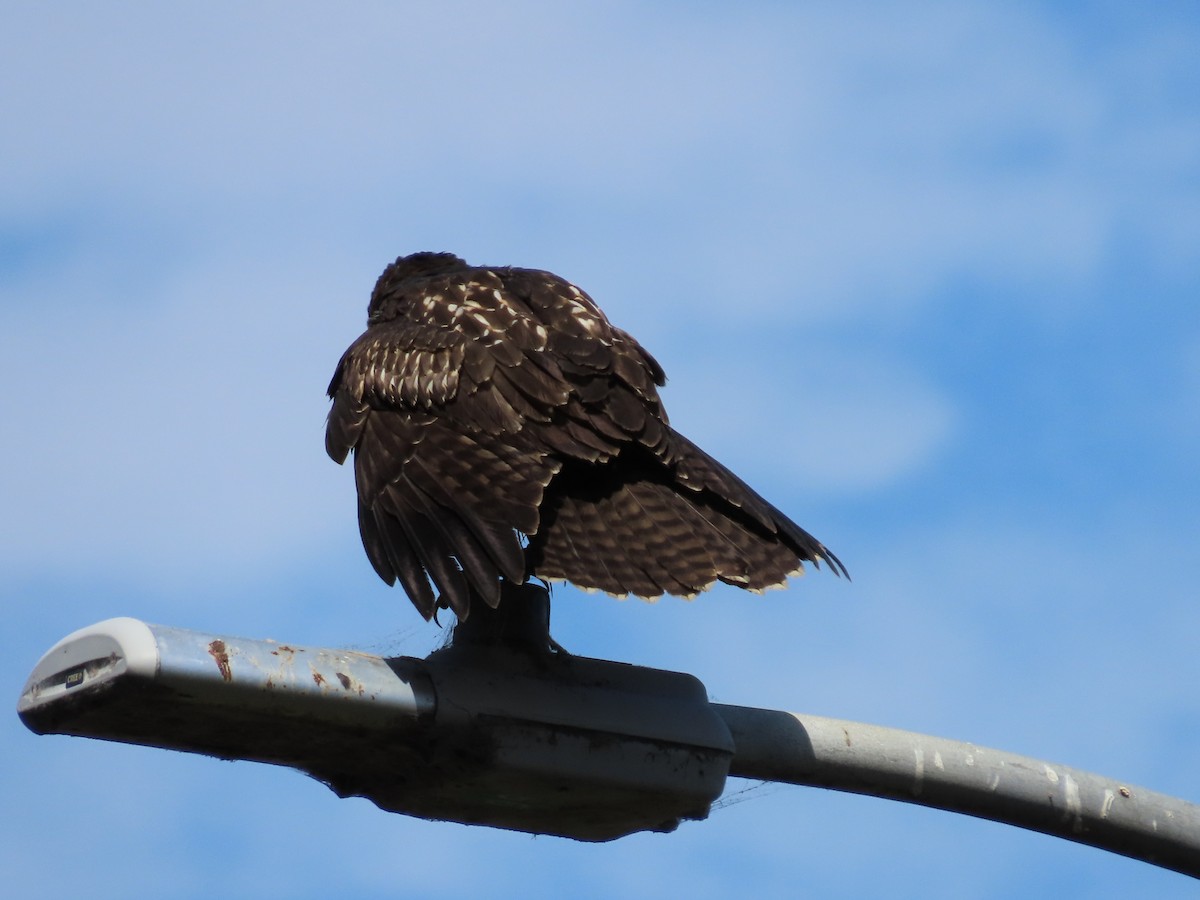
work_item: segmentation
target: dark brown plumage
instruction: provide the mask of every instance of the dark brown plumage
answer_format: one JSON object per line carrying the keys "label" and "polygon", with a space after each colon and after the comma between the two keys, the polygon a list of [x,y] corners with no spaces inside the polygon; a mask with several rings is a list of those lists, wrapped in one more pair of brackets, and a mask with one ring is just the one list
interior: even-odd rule
{"label": "dark brown plumage", "polygon": [[656,389],[666,382],[661,366],[630,335],[612,325],[585,292],[549,272],[507,267],[472,267],[450,253],[420,253],[398,259],[381,274],[370,300],[367,330],[342,356],[328,390],[333,402],[326,431],[326,451],[339,464],[354,450],[360,531],[367,554],[379,576],[391,585],[398,580],[426,619],[441,605],[465,620],[473,596],[494,607],[499,603],[501,580],[564,579],[584,588],[651,598],[667,593],[691,597],[719,580],[755,591],[782,584],[806,562],[827,562],[836,573],[846,574],[835,555],[669,425]]}

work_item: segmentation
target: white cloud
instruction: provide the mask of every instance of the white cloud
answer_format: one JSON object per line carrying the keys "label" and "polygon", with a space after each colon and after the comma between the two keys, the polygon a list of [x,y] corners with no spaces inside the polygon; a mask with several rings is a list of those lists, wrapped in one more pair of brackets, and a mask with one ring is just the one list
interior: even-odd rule
{"label": "white cloud", "polygon": [[765,356],[753,356],[754,343],[731,335],[722,350],[687,361],[683,370],[669,372],[679,386],[668,385],[663,394],[674,425],[735,471],[804,491],[867,492],[918,473],[944,452],[953,438],[957,414],[950,400],[902,362],[830,348],[811,348],[803,331],[797,331],[793,348],[778,347],[779,333],[771,336],[773,350]]}
{"label": "white cloud", "polygon": [[[381,4],[330,13],[315,7],[285,18],[262,7],[236,11],[142,10],[128,20],[82,7],[63,20],[41,14],[8,31],[9,64],[39,80],[35,93],[10,80],[4,102],[23,125],[3,152],[11,210],[91,193],[178,215],[232,213],[307,198],[314,226],[330,206],[404,222],[440,235],[512,228],[522,201],[549,207],[534,265],[562,254],[557,244],[607,244],[632,261],[645,240],[628,235],[629,216],[660,234],[654,256],[662,266],[703,270],[699,280],[712,287],[692,309],[712,316],[753,272],[756,289],[743,298],[749,309],[838,319],[920,307],[936,290],[963,279],[1000,284],[1026,311],[1079,302],[1073,293],[1096,278],[1120,228],[1131,228],[1175,266],[1192,246],[1179,237],[1196,191],[1185,178],[1200,132],[1154,102],[1182,50],[1169,36],[1150,37],[1105,68],[1086,67],[1069,35],[1032,11],[957,5],[838,14],[781,8],[694,16],[532,5],[494,13],[475,7],[395,9]],[[1114,101],[1135,83],[1141,110]]]}

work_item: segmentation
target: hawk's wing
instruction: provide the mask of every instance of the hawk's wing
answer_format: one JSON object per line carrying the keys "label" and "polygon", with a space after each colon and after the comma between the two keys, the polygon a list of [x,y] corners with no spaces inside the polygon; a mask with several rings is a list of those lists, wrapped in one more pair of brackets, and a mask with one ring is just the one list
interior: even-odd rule
{"label": "hawk's wing", "polygon": [[328,390],[334,401],[327,426],[326,451],[339,463],[354,449],[360,528],[365,549],[378,574],[390,584],[398,579],[422,614],[430,618],[437,603],[426,574],[460,619],[467,616],[471,588],[492,606],[500,601],[500,576],[520,583],[527,575],[521,536],[537,534],[544,491],[566,462],[605,463],[633,442],[658,455],[665,453],[670,434],[655,388],[664,381],[661,368],[629,335],[613,327],[585,293],[550,273],[531,270],[470,268],[449,254],[422,254],[399,260],[382,275],[372,297],[368,330],[344,353]]}

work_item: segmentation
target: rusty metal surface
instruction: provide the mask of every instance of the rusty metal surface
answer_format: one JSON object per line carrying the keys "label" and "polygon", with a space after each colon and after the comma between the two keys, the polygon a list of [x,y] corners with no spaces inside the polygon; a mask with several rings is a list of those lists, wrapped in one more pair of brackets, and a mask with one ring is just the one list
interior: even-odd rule
{"label": "rusty metal surface", "polygon": [[116,618],[76,632],[58,643],[37,664],[18,700],[18,714],[34,732],[78,735],[297,767],[323,782],[341,796],[363,796],[390,812],[603,842],[638,830],[671,831],[684,819],[703,819],[722,790],[734,746],[727,727],[708,703],[703,685],[691,676],[553,653],[539,642],[469,641],[417,660],[222,636]]}
{"label": "rusty metal surface", "polygon": [[285,716],[304,716],[319,706],[320,719],[355,722],[416,719],[433,714],[434,697],[415,666],[350,651],[293,646],[272,641],[219,636],[121,618],[109,620],[71,634],[58,643],[37,663],[18,700],[18,714],[36,732],[40,723],[55,721],[67,700],[83,703],[120,683],[140,682],[153,693],[185,703],[207,696],[224,699],[231,712],[262,712]]}

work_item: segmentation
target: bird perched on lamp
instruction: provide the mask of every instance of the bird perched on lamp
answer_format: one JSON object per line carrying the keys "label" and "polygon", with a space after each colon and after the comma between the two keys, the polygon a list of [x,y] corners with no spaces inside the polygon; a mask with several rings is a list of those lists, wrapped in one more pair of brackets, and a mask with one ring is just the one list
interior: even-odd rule
{"label": "bird perched on lamp", "polygon": [[754,591],[783,584],[807,562],[847,574],[837,557],[713,458],[671,427],[657,391],[666,381],[661,365],[631,336],[613,325],[584,291],[550,272],[522,268],[471,266],[453,254],[420,252],[397,259],[380,275],[370,299],[367,330],[343,354],[327,391],[333,402],[326,431],[326,451],[339,464],[353,451],[361,538],[374,570],[390,585],[398,581],[425,619],[444,607],[464,621],[475,604],[499,605],[503,583],[520,584],[532,578],[568,581],[582,588],[652,599],[666,593],[690,598],[719,581]]}

